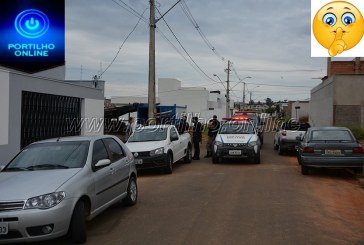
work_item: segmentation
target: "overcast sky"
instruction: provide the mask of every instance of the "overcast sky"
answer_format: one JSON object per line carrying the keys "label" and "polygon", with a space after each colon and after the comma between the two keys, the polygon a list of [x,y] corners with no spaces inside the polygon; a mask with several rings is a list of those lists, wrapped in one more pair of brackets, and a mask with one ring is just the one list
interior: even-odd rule
{"label": "overcast sky", "polygon": [[[203,33],[215,49],[216,53],[207,45],[187,17],[179,4],[165,16],[165,20],[187,52],[206,75],[194,68],[191,61],[162,20],[157,23],[158,31],[156,35],[156,78],[175,78],[182,81],[182,86],[203,86],[210,90],[224,90],[223,86],[213,74],[217,74],[222,80],[226,81],[227,60],[232,60],[234,68],[240,78],[253,77],[244,80],[247,84],[247,91],[252,91],[252,100],[263,101],[268,97],[274,100],[303,100],[310,97],[310,90],[322,81],[318,79],[326,75],[326,58],[310,58],[310,1],[274,0],[183,0]],[[89,80],[107,67],[114,58],[124,40],[140,19],[126,10],[125,3],[139,13],[144,13],[144,18],[149,20],[149,0],[66,0],[66,78]],[[143,19],[126,42],[112,65],[101,77],[107,82],[105,96],[147,96],[148,76],[149,26]],[[178,0],[160,0],[156,2],[158,10],[163,14]],[[243,87],[241,82],[235,86],[231,97],[236,101],[242,101]],[[239,80],[234,71],[230,73],[231,86],[235,85]],[[174,47],[162,37],[164,35],[173,43]],[[219,83],[217,83],[205,76],[207,75]],[[247,93],[246,102],[250,98]]]}

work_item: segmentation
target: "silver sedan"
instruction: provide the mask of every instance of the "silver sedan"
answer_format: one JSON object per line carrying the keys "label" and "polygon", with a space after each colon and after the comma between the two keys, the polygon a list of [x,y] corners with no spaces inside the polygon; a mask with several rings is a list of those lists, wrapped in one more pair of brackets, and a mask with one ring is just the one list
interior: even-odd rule
{"label": "silver sedan", "polygon": [[72,242],[82,243],[86,241],[86,229],[85,220],[91,219],[113,204],[122,201],[127,205],[134,205],[137,201],[137,174],[132,154],[128,149],[118,138],[111,136],[97,136],[93,137],[68,137],[49,140],[33,143],[24,149],[9,163],[0,171],[0,244],[18,242],[47,240],[67,234]]}
{"label": "silver sedan", "polygon": [[357,141],[352,133],[348,128],[342,127],[310,127],[302,139],[299,136],[300,143],[297,148],[298,154],[298,161],[301,166],[301,173],[305,175],[309,173],[310,168],[324,167],[331,168],[348,168],[352,169],[357,173],[362,173],[364,161],[364,152],[362,146]]}

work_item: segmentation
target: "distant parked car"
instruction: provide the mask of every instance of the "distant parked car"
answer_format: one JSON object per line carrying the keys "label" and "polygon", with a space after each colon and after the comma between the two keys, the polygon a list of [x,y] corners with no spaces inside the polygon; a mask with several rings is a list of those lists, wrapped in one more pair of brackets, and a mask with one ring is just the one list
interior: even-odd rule
{"label": "distant parked car", "polygon": [[86,241],[86,230],[85,219],[90,220],[113,204],[123,201],[127,205],[134,205],[137,201],[137,175],[133,156],[126,146],[117,138],[112,136],[97,136],[93,137],[68,137],[49,140],[33,143],[25,148],[0,171],[0,243],[41,241],[58,237],[68,234],[72,242],[82,243]]}
{"label": "distant parked car", "polygon": [[308,129],[306,133],[301,140],[297,148],[298,154],[298,161],[301,167],[301,173],[305,175],[309,173],[310,168],[324,167],[331,168],[348,168],[352,169],[357,173],[362,173],[364,161],[364,152],[362,146],[357,141],[352,133],[348,128],[342,127],[313,127]]}
{"label": "distant parked car", "polygon": [[132,152],[134,156],[137,169],[152,169],[157,168],[162,169],[169,174],[173,172],[173,164],[182,159],[185,163],[192,163],[192,147],[190,134],[188,133],[179,134],[175,126],[173,125],[154,125],[152,126],[145,126],[136,129],[129,139],[126,145]]}
{"label": "distant parked car", "polygon": [[257,112],[253,111],[238,111],[233,115],[232,119],[236,120],[243,119],[249,119],[253,125],[256,129],[258,136],[260,140],[260,147],[262,147],[264,143],[264,122],[261,117]]}
{"label": "distant parked car", "polygon": [[300,141],[296,139],[298,135],[302,137],[310,126],[308,123],[300,123],[293,121],[288,121],[290,122],[285,122],[277,129],[274,137],[273,146],[275,150],[277,150],[279,155],[283,155],[286,152],[290,151],[294,151],[296,150],[296,146],[298,145]]}

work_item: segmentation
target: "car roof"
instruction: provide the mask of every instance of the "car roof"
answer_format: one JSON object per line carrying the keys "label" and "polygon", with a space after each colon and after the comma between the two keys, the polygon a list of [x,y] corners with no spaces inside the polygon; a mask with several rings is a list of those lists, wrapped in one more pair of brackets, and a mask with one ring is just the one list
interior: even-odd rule
{"label": "car roof", "polygon": [[43,140],[35,142],[32,143],[42,143],[59,142],[63,142],[82,141],[94,141],[99,139],[108,138],[113,138],[116,136],[110,135],[96,135],[92,136],[71,136],[55,138]]}
{"label": "car roof", "polygon": [[142,126],[137,129],[151,129],[166,128],[173,127],[173,125],[165,124],[161,124],[163,125],[156,125]]}
{"label": "car roof", "polygon": [[324,127],[312,127],[308,128],[312,131],[313,130],[347,130],[351,131],[348,128],[344,127],[327,126],[326,126]]}

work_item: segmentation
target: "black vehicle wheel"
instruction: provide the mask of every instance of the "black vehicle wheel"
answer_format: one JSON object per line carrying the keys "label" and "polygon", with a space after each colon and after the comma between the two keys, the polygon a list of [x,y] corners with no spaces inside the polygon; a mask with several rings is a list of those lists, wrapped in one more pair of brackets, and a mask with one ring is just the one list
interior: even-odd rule
{"label": "black vehicle wheel", "polygon": [[279,155],[283,155],[284,154],[284,150],[282,148],[280,144],[278,144],[278,150],[277,148],[278,152]]}
{"label": "black vehicle wheel", "polygon": [[256,164],[260,164],[261,163],[260,158],[260,150],[256,156],[255,155],[254,162]]}
{"label": "black vehicle wheel", "polygon": [[85,209],[85,205],[83,201],[79,201],[74,208],[69,228],[68,232],[68,236],[72,243],[85,243],[87,239],[86,232],[86,226]]}
{"label": "black vehicle wheel", "polygon": [[309,173],[309,167],[302,165],[301,166],[301,174],[304,175],[308,175]]}
{"label": "black vehicle wheel", "polygon": [[173,170],[173,166],[171,165],[173,165],[171,153],[168,153],[167,156],[166,161],[166,165],[164,169],[166,174],[171,174]]}
{"label": "black vehicle wheel", "polygon": [[138,193],[137,183],[135,177],[130,177],[127,190],[127,196],[123,199],[123,203],[128,206],[132,206],[136,204],[137,203]]}
{"label": "black vehicle wheel", "polygon": [[213,164],[217,164],[220,163],[220,158],[218,157],[212,156],[212,162]]}
{"label": "black vehicle wheel", "polygon": [[184,158],[184,162],[187,163],[191,163],[192,161],[192,150],[190,145],[188,145],[186,155]]}
{"label": "black vehicle wheel", "polygon": [[274,150],[278,150],[278,146],[275,142],[275,140],[273,146]]}
{"label": "black vehicle wheel", "polygon": [[358,168],[354,168],[354,173],[357,174],[362,174],[363,172],[363,168],[361,167],[356,167]]}

